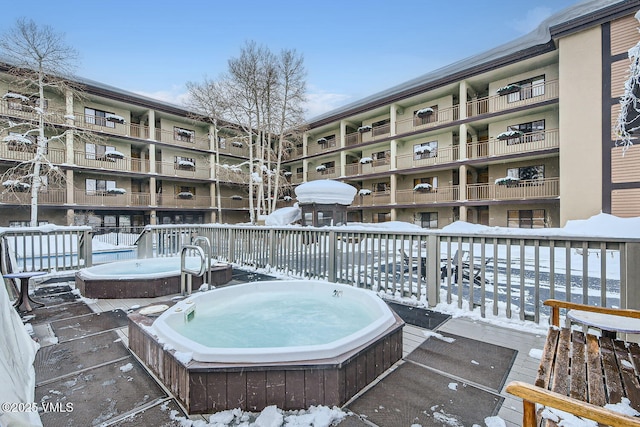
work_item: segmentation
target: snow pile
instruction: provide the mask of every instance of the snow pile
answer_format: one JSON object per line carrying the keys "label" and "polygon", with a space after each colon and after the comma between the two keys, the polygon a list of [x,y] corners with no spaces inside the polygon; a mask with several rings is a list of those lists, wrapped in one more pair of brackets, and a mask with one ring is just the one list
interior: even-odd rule
{"label": "snow pile", "polygon": [[355,187],[341,182],[330,180],[317,180],[304,183],[295,188],[295,192],[299,203],[337,204],[346,205],[351,205],[358,190]]}
{"label": "snow pile", "polygon": [[265,225],[272,226],[282,226],[291,224],[301,219],[302,217],[302,211],[297,205],[292,207],[286,207],[275,210],[274,212],[266,216],[265,221]]}
{"label": "snow pile", "polygon": [[640,217],[626,218],[622,218],[607,214],[601,213],[585,220],[571,220],[562,228],[540,228],[532,229],[497,227],[493,227],[476,224],[472,224],[462,221],[457,221],[441,229],[446,233],[479,234],[525,235],[546,236],[566,236],[595,237],[621,238],[625,239],[634,238],[640,238]]}
{"label": "snow pile", "polygon": [[[19,315],[12,306],[5,288],[0,289],[0,343],[0,385],[0,402],[27,403],[34,403],[35,381],[35,371],[33,365],[36,353],[39,347],[31,338],[23,325]],[[0,413],[0,426],[20,425],[43,426],[37,412],[4,412]]]}
{"label": "snow pile", "polygon": [[[312,406],[306,410],[292,411],[284,411],[274,406],[268,406],[258,414],[240,411],[240,409],[225,410],[211,415],[208,423],[198,422],[198,427],[227,427],[231,426],[254,427],[278,427],[282,426],[293,427],[328,427],[334,425],[345,418],[347,414],[337,407],[330,408],[325,406]],[[177,416],[178,411],[170,411],[170,419],[179,422],[181,426],[190,427],[196,425],[190,420],[184,417]],[[163,403],[162,410],[166,410],[167,406]]]}

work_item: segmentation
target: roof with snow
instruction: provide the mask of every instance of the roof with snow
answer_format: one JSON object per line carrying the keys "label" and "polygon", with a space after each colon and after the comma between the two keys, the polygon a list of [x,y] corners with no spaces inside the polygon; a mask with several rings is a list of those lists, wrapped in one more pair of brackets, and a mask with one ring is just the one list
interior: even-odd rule
{"label": "roof with snow", "polygon": [[612,15],[625,14],[640,7],[640,1],[600,0],[587,0],[565,9],[544,20],[535,30],[517,39],[484,52],[458,61],[377,93],[310,119],[308,123],[311,127],[321,126],[344,116],[354,114],[444,85],[505,65],[554,50],[553,39],[569,34],[587,25],[596,25]]}

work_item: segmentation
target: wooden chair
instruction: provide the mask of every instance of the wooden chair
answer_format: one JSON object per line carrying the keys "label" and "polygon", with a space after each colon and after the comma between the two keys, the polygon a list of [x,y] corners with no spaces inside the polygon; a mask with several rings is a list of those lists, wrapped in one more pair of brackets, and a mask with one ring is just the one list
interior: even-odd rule
{"label": "wooden chair", "polygon": [[[603,334],[599,336],[569,328],[560,328],[560,309],[577,310],[640,319],[640,311],[634,310],[596,307],[556,300],[547,300],[544,304],[551,307],[551,326],[548,333],[536,379],[534,385],[519,381],[511,382],[506,388],[507,392],[523,399],[523,427],[533,427],[538,425],[536,403],[592,420],[604,425],[619,426],[640,426],[640,418],[626,415],[604,408],[605,403],[617,404],[624,398],[628,398],[632,407],[640,412],[640,346],[636,343],[627,342],[615,339]],[[546,425],[556,425],[552,421],[546,420]]]}

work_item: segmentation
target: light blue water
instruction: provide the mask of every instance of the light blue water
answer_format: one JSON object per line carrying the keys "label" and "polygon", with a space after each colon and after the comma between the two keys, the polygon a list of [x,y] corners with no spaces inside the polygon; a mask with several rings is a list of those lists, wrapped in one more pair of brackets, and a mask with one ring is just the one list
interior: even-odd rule
{"label": "light blue water", "polygon": [[[180,270],[180,257],[170,257],[168,258],[153,258],[137,260],[130,260],[105,264],[93,267],[89,270],[92,274],[109,276],[130,275],[142,275],[176,271]],[[185,261],[187,267],[191,269],[197,269],[200,264],[199,258],[193,257],[187,257]]]}
{"label": "light blue water", "polygon": [[349,335],[365,327],[377,318],[376,314],[366,309],[365,304],[347,296],[335,297],[328,293],[276,292],[269,293],[259,292],[240,296],[236,300],[226,301],[222,304],[213,301],[209,307],[196,303],[195,317],[190,322],[185,322],[182,316],[175,316],[169,322],[170,327],[190,339],[206,346],[221,348],[256,348],[302,346],[326,344]]}

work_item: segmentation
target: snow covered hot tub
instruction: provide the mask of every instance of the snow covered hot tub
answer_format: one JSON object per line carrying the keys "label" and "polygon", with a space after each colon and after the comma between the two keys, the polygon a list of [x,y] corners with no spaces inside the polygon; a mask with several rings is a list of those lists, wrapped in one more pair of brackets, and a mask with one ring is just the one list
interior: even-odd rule
{"label": "snow covered hot tub", "polygon": [[283,409],[300,409],[315,405],[341,405],[402,357],[402,320],[374,293],[345,285],[316,281],[274,281],[250,283],[222,288],[195,295],[168,308],[157,319],[137,311],[129,316],[129,346],[179,398],[190,413],[204,413],[240,407],[245,410],[257,411],[274,404]]}

